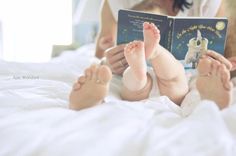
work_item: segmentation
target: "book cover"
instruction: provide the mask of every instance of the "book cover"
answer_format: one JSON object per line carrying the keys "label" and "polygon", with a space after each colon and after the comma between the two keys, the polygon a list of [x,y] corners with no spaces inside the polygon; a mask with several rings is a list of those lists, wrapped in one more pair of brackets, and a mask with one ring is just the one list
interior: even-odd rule
{"label": "book cover", "polygon": [[160,44],[172,53],[175,57],[182,62],[186,69],[195,69],[198,62],[200,56],[208,49],[213,50],[223,55],[224,53],[228,21],[226,18],[212,18],[190,17],[178,17],[166,16],[135,11],[125,10],[119,10],[118,23],[117,44],[127,43],[136,40],[143,40],[143,28],[142,26],[144,22],[151,22],[155,24],[160,30],[161,34],[161,39]]}
{"label": "book cover", "polygon": [[118,16],[118,20],[117,39],[117,45],[130,42],[136,40],[143,40],[143,23],[146,22],[151,22],[155,24],[160,30],[161,34],[161,39],[160,43],[161,45],[165,44],[165,41],[164,32],[166,32],[168,27],[168,17],[166,16],[159,15],[141,12],[126,10],[119,10]]}

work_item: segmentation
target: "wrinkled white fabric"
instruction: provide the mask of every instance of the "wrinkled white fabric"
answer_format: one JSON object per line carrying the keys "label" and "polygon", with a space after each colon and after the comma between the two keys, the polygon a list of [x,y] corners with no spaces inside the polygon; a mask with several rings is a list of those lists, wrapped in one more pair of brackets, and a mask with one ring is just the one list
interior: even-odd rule
{"label": "wrinkled white fabric", "polygon": [[[68,97],[73,81],[76,80],[78,75],[82,74],[85,68],[97,60],[91,57],[93,52],[93,47],[84,47],[75,52],[70,52],[48,63],[40,64],[22,64],[0,61],[0,156],[30,156],[34,155],[51,156],[63,156],[67,155],[72,156],[92,156],[96,155],[107,156],[151,156],[155,155],[166,156],[181,156],[185,155],[198,156],[236,156],[236,104],[220,112],[215,103],[208,101],[200,101],[188,115],[183,114],[184,108],[179,107],[164,96],[136,102],[129,102],[120,100],[117,92],[120,84],[118,79],[112,81],[110,93],[105,103],[91,108],[80,111],[68,110]],[[193,101],[195,98],[194,94],[189,94]]]}

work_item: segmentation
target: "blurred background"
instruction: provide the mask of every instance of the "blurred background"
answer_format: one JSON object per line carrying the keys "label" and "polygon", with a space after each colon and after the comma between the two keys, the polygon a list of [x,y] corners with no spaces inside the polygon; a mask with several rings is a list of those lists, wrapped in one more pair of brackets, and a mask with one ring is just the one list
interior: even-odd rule
{"label": "blurred background", "polygon": [[83,45],[95,42],[95,38],[98,30],[99,12],[102,0],[0,0],[0,58],[7,61],[24,62],[44,62],[48,61],[53,57],[60,55],[64,50],[75,50]]}

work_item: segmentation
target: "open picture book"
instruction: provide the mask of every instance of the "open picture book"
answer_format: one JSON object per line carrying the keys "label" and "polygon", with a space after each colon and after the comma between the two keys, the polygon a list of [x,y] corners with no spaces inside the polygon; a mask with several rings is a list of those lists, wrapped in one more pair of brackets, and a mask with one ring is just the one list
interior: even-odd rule
{"label": "open picture book", "polygon": [[119,10],[118,19],[117,45],[118,44],[128,43],[135,40],[143,40],[143,22],[151,22],[155,24],[160,30],[161,36],[160,44],[174,55],[176,59],[180,60],[184,65],[186,69],[195,69],[199,59],[208,49],[213,50],[223,55],[224,53],[228,22],[227,18],[222,17],[218,18],[214,17],[209,18],[207,17],[174,17],[148,13],[128,10]]}

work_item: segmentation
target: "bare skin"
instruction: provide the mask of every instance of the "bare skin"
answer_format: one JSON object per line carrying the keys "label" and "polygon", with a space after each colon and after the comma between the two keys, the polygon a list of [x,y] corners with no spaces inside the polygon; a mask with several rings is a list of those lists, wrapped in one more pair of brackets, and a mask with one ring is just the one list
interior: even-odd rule
{"label": "bare skin", "polygon": [[236,56],[234,57],[232,57],[228,59],[231,63],[232,65],[231,71],[235,71],[236,69]]}
{"label": "bare skin", "polygon": [[[158,28],[157,30],[157,27],[153,24],[154,23],[150,24],[146,22],[143,25],[143,29],[144,29],[143,33],[144,37],[145,50],[145,54],[146,58],[155,57],[156,53],[154,52],[159,52],[155,49],[159,46],[160,38],[160,32]],[[156,42],[153,42],[154,41]],[[152,55],[154,56],[151,56]]]}
{"label": "bare skin", "polygon": [[84,76],[79,77],[78,82],[75,83],[69,97],[70,101],[69,107],[70,109],[79,110],[94,106],[100,104],[103,100],[105,96],[106,96],[109,89],[109,83],[112,77],[111,71],[110,70],[107,66],[103,65],[101,66],[93,65],[91,66],[85,70]]}
{"label": "bare skin", "polygon": [[113,74],[121,75],[128,66],[128,64],[125,58],[124,53],[124,49],[126,45],[127,44],[123,44],[116,46],[117,47],[110,48],[105,51],[105,55],[107,59],[103,62],[106,62],[103,64],[107,64],[110,68],[112,70]]}
{"label": "bare skin", "polygon": [[146,64],[145,56],[144,45],[142,41],[134,41],[130,43],[125,47],[125,50],[124,54],[126,58],[129,65],[130,69],[135,76],[139,81],[146,80],[147,67]]}
{"label": "bare skin", "polygon": [[221,109],[228,107],[231,102],[232,98],[232,83],[230,80],[230,73],[229,69],[227,69],[226,65],[221,63],[220,61],[213,59],[209,57],[203,57],[199,62],[198,69],[199,75],[197,79],[196,85],[201,97],[201,99],[205,99],[214,101],[219,107]]}
{"label": "bare skin", "polygon": [[[97,37],[96,46],[96,52],[95,56],[99,58],[105,57],[104,61],[102,63],[106,62],[109,66],[112,71],[113,74],[122,75],[125,69],[128,67],[127,62],[123,54],[124,54],[124,49],[125,45],[115,45],[116,34],[117,26],[117,22],[115,18],[113,16],[108,0],[103,0],[102,8],[101,9],[100,24],[100,29]],[[154,1],[145,0],[138,4],[131,9],[136,10],[140,10],[154,13],[163,14],[167,14],[173,16],[174,16],[178,13],[179,9],[176,8],[174,11],[172,7],[173,5],[173,0],[160,1],[153,3]]]}
{"label": "bare skin", "polygon": [[[124,55],[122,55],[124,52],[124,46],[117,45],[113,44],[115,43],[117,25],[117,21],[115,19],[112,14],[111,8],[109,5],[108,0],[104,0],[103,3],[101,11],[100,26],[100,30],[97,38],[96,47],[96,57],[101,58],[102,58],[104,55],[106,59],[109,65],[109,66],[114,74],[122,75],[125,69],[128,67]],[[177,8],[173,9],[173,6],[174,0],[164,0],[166,1],[157,0],[155,1],[145,0],[132,7],[133,10],[137,10],[172,16],[176,16],[179,11],[179,8]],[[222,3],[218,10],[216,14],[217,17],[225,17],[225,4],[226,2],[230,4],[231,8],[236,8],[231,4],[235,4],[235,0],[220,0],[223,2]],[[228,54],[234,53],[232,52],[232,50],[236,49],[232,47],[235,45],[232,41],[236,38],[234,34],[233,36],[234,33],[229,33],[229,37],[233,39],[227,39],[226,51],[226,55],[229,56],[233,56]],[[230,22],[232,26],[230,26],[230,30],[234,31],[235,25],[231,17],[229,22]],[[234,13],[234,9],[230,9],[229,15],[233,17]],[[123,62],[124,66],[123,65],[122,67],[120,62]],[[113,58],[113,62],[109,60]],[[109,55],[105,55],[106,52]],[[228,8],[227,6],[227,10],[229,10]]]}
{"label": "bare skin", "polygon": [[213,58],[216,60],[217,60],[222,63],[226,65],[224,66],[228,67],[226,68],[231,71],[231,78],[235,77],[236,75],[236,56],[233,56],[227,59],[218,53],[214,51],[210,50],[206,53],[206,56]]}
{"label": "bare skin", "polygon": [[[106,54],[109,66],[113,73],[121,75],[128,65],[124,55],[124,45],[114,46],[116,35],[116,30],[117,24],[111,12],[111,10],[107,0],[104,1],[101,13],[101,19],[100,23],[101,27],[97,40],[96,49],[96,56],[99,58],[103,57]],[[185,80],[175,75],[175,71],[172,76],[170,72],[169,74],[170,77],[163,78],[164,75],[158,77],[158,84],[162,95],[170,95],[170,98],[178,101],[182,101],[182,98],[186,91],[186,87],[184,83],[180,83],[180,85],[174,86],[177,81],[182,82]],[[162,9],[158,8],[146,8],[141,6],[139,10],[144,10],[159,13],[168,14],[174,16],[178,13],[178,10],[173,10],[172,7],[173,1],[169,0],[167,1],[160,1],[159,6],[162,6]],[[143,99],[149,95],[150,89],[152,85],[152,81],[149,75],[147,73],[147,80],[146,84],[142,90],[138,91],[133,95],[137,95]],[[73,91],[79,91],[81,86],[85,83],[84,79],[88,80],[83,76],[81,76],[77,84],[75,84],[74,89],[71,94],[71,102],[70,106],[78,104],[78,100],[73,99],[72,98]],[[83,106],[82,102],[79,103],[79,109],[86,108],[101,102],[102,100],[95,100],[95,102]],[[159,63],[157,62],[155,63],[156,58],[152,56],[152,63],[156,73],[161,73],[156,65]],[[221,6],[216,16],[220,16],[224,15],[224,11]],[[151,55],[145,53],[146,58],[150,58]],[[86,98],[83,100],[83,98],[79,98],[79,102],[80,101],[86,101]],[[178,88],[180,92],[178,95],[175,95],[176,91],[178,92]],[[87,85],[92,89],[92,82],[91,85]],[[157,52],[152,53],[149,51],[152,54],[159,54]],[[97,98],[103,100],[104,96],[100,96],[103,98]],[[164,64],[162,60],[159,64]],[[179,73],[182,73],[182,69],[180,69]],[[86,89],[81,88],[81,92]],[[172,98],[171,96],[173,91],[174,93]],[[176,61],[171,64],[176,64]],[[184,86],[184,89],[179,87]],[[134,93],[128,91],[127,93]],[[161,49],[164,47],[158,47]],[[166,68],[162,69],[166,71]],[[74,103],[73,105],[73,100],[75,100]],[[168,74],[168,71],[165,72]],[[166,3],[165,4],[160,3]]]}
{"label": "bare skin", "polygon": [[235,7],[236,9],[236,1],[234,0],[224,0],[222,1],[223,3],[225,8],[225,12],[224,17],[225,15],[228,19],[228,28],[226,44],[225,51],[225,57],[229,58],[230,57],[236,56],[236,50],[235,52],[236,44],[236,28],[235,30],[236,24],[236,15],[235,17],[236,12]]}
{"label": "bare skin", "polygon": [[124,53],[127,61],[128,61],[129,66],[124,72],[122,81],[123,83],[121,94],[121,98],[125,100],[134,101],[142,100],[148,98],[152,83],[149,81],[151,80],[149,76],[147,76],[147,69],[145,57],[144,44],[142,41],[136,41],[129,43],[125,48],[125,49]]}
{"label": "bare skin", "polygon": [[117,24],[115,18],[113,17],[111,9],[109,5],[108,0],[104,0],[102,6],[101,10],[100,25],[99,23],[100,27],[99,33],[97,37],[96,48],[96,52],[95,56],[99,58],[105,57],[104,56],[106,48],[107,49],[113,46],[114,46],[116,35]]}
{"label": "bare skin", "polygon": [[236,61],[236,57],[234,57],[227,59],[225,57],[218,53],[212,50],[208,50],[206,54],[205,55],[206,57],[210,57],[216,60],[225,65],[228,70],[234,70],[232,69],[233,67],[233,59],[235,59]]}
{"label": "bare skin", "polygon": [[143,25],[144,45],[141,41],[137,41],[129,43],[125,50],[125,57],[128,62],[129,66],[126,70],[123,75],[123,81],[124,85],[121,94],[122,98],[124,99],[133,101],[148,98],[150,92],[152,88],[152,81],[151,77],[147,74],[146,63],[145,58],[150,58],[155,72],[157,77],[158,85],[161,95],[165,95],[167,96],[176,103],[180,104],[188,91],[188,86],[183,67],[166,49],[159,45],[160,37],[160,33],[158,29],[154,24],[145,22]]}
{"label": "bare skin", "polygon": [[122,81],[123,83],[121,94],[121,98],[125,100],[134,101],[142,100],[148,98],[150,91],[151,91],[152,83],[151,77],[147,74],[147,67],[145,58],[144,43],[141,41],[133,41],[126,46],[125,49],[124,53],[129,66],[124,72]]}
{"label": "bare skin", "polygon": [[[147,57],[150,58],[151,63],[155,73],[157,77],[157,81],[160,92],[161,95],[165,95],[169,97],[172,101],[179,105],[181,104],[181,103],[188,91],[188,85],[187,80],[185,74],[184,68],[180,62],[174,58],[174,56],[166,49],[159,44],[160,39],[160,35],[158,30],[154,24],[146,23],[145,21],[144,26],[144,43],[149,42],[149,45],[151,45],[154,47],[152,53],[151,51],[151,55],[147,54]],[[151,36],[152,40],[148,40]],[[147,47],[144,48],[147,49]]]}

